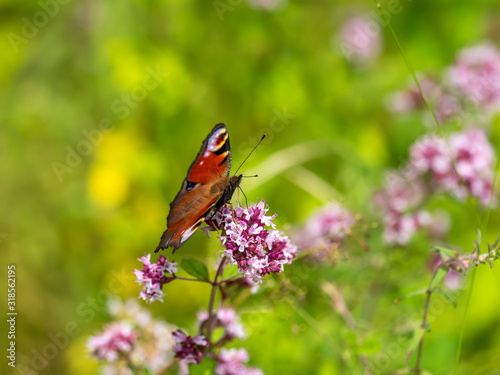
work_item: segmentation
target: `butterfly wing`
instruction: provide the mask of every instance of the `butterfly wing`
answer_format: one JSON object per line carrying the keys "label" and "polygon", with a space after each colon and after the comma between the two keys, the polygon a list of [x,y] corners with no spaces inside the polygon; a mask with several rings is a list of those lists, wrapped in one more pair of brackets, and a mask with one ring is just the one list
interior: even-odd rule
{"label": "butterfly wing", "polygon": [[159,244],[155,251],[173,246],[174,251],[184,243],[198,228],[211,210],[217,203],[222,196],[229,183],[229,177],[231,162],[231,153],[228,132],[225,124],[218,124],[212,130],[204,141],[198,154],[191,166],[179,192],[170,206],[170,210],[167,220],[167,229],[163,234]]}
{"label": "butterfly wing", "polygon": [[216,125],[212,130],[203,143],[201,148],[195,160],[189,168],[186,180],[192,183],[197,183],[206,184],[211,182],[216,177],[225,177],[229,176],[231,165],[231,155],[229,137],[227,129],[225,125],[221,123]]}

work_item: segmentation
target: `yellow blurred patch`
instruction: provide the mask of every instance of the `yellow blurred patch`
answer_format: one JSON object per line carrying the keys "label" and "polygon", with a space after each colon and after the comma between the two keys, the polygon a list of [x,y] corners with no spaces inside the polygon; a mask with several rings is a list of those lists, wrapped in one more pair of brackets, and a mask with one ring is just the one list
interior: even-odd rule
{"label": "yellow blurred patch", "polygon": [[29,44],[29,39],[23,38],[21,31],[21,26],[16,22],[11,22],[9,23],[3,22],[2,28],[0,28],[2,35],[7,36],[0,39],[0,51],[9,51],[9,53],[2,53],[0,56],[0,63],[2,67],[0,70],[0,84],[5,85],[9,81],[15,77],[14,71],[18,66],[21,60],[25,46]]}
{"label": "yellow blurred patch", "polygon": [[134,211],[137,216],[146,227],[154,228],[158,223],[158,218],[164,218],[166,212],[168,212],[168,206],[162,204],[164,201],[161,196],[152,196],[143,194],[139,196],[135,199],[134,206]]}
{"label": "yellow blurred patch", "polygon": [[121,204],[126,198],[129,192],[129,179],[123,168],[115,165],[96,165],[90,170],[88,181],[89,192],[92,199],[99,205],[107,207],[115,207]]}
{"label": "yellow blurred patch", "polygon": [[106,134],[96,151],[96,160],[88,175],[88,188],[91,199],[99,205],[110,208],[120,205],[128,196],[130,188],[130,182],[133,176],[134,162],[140,154],[143,141],[139,135],[130,130],[115,130],[110,133]]}
{"label": "yellow blurred patch", "polygon": [[[114,131],[106,135],[97,150],[96,159],[100,162],[104,162],[110,164],[126,165],[128,161],[138,149],[143,141],[141,139],[140,134],[125,130],[114,130]],[[126,126],[134,129],[135,126],[131,119],[126,122],[122,123],[122,126]]]}
{"label": "yellow blurred patch", "polygon": [[377,127],[372,124],[367,124],[360,133],[357,142],[356,142],[359,155],[367,163],[372,166],[381,165],[385,162],[388,156],[387,153],[387,146],[384,138]]}
{"label": "yellow blurred patch", "polygon": [[139,52],[135,50],[132,41],[128,40],[118,39],[110,40],[105,48],[112,67],[113,76],[116,83],[126,91],[130,91],[137,86],[142,84],[142,80],[147,73],[146,68],[147,64],[142,60]]}
{"label": "yellow blurred patch", "polygon": [[78,336],[70,341],[70,345],[66,353],[67,361],[66,361],[68,368],[68,373],[73,374],[93,374],[97,373],[98,368],[99,364],[97,360],[90,357],[90,353],[88,352],[86,344],[89,338],[91,333],[84,331]]}

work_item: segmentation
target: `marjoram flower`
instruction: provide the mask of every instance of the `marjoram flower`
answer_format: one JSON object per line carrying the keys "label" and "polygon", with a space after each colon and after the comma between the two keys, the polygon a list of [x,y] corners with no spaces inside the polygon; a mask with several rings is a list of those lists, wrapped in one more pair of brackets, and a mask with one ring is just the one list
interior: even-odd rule
{"label": "marjoram flower", "polygon": [[[170,262],[162,254],[157,260],[155,264],[150,262],[151,253],[138,259],[144,264],[142,270],[134,270],[133,272],[137,278],[136,282],[143,287],[140,293],[140,297],[150,303],[156,300],[163,302],[164,295],[162,291],[163,285],[174,280],[176,271],[178,271],[176,262]],[[166,274],[173,276],[174,277],[167,277]]]}
{"label": "marjoram flower", "polygon": [[128,323],[119,322],[121,323],[115,322],[106,326],[104,332],[96,336],[90,337],[86,345],[94,357],[109,362],[113,362],[128,355],[133,349],[137,334]]}
{"label": "marjoram flower", "polygon": [[208,223],[220,233],[220,239],[225,251],[225,255],[231,263],[237,265],[240,273],[252,279],[259,283],[266,274],[283,272],[283,264],[291,264],[296,255],[297,247],[291,244],[289,238],[275,229],[275,225],[272,221],[277,215],[266,216],[268,209],[263,200],[257,204],[252,205],[247,209],[239,206],[235,210],[227,206],[221,208]]}
{"label": "marjoram flower", "polygon": [[202,356],[203,352],[208,345],[207,341],[203,335],[197,335],[193,337],[185,335],[181,330],[177,330],[172,333],[172,337],[177,344],[174,349],[176,359],[177,358],[184,359],[187,364],[200,364],[202,360]]}
{"label": "marjoram flower", "polygon": [[460,94],[474,103],[481,109],[494,111],[500,109],[500,51],[490,43],[485,43],[468,48],[462,50],[459,55],[455,64],[448,69],[447,78],[450,85],[458,90]]}
{"label": "marjoram flower", "polygon": [[215,375],[263,375],[263,373],[260,369],[244,367],[246,366],[243,364],[249,360],[248,354],[244,348],[236,349],[228,349],[222,348],[220,353],[217,357],[217,366],[215,371]]}
{"label": "marjoram flower", "polygon": [[[235,338],[246,339],[246,333],[244,328],[239,318],[234,309],[228,307],[224,308],[220,308],[217,312],[216,317],[217,319],[215,327],[223,327],[225,330],[223,339],[231,340]],[[197,315],[198,320],[200,327],[207,323],[208,317],[208,313],[204,311],[200,311]]]}

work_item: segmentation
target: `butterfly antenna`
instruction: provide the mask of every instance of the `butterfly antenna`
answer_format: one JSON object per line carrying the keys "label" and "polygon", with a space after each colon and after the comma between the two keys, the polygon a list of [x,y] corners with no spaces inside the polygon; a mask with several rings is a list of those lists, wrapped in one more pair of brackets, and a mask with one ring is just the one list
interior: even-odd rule
{"label": "butterfly antenna", "polygon": [[253,152],[260,144],[266,136],[265,132],[264,134],[260,140],[257,144],[248,155],[245,159],[240,165],[236,171],[235,174],[236,175],[240,169],[242,165],[246,162]]}

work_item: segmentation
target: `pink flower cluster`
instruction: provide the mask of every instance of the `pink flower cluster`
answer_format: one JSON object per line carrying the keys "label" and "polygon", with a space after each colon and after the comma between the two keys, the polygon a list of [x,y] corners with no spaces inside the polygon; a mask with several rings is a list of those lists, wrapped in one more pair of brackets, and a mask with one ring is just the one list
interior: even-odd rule
{"label": "pink flower cluster", "polygon": [[[231,340],[235,338],[246,339],[246,334],[245,330],[234,309],[230,308],[220,308],[216,314],[217,321],[214,327],[222,327],[226,330],[221,340]],[[209,316],[207,312],[202,311],[197,314],[197,316],[200,327],[203,327],[207,322]]]}
{"label": "pink flower cluster", "polygon": [[428,175],[434,188],[451,193],[461,199],[471,196],[476,197],[484,205],[488,205],[492,197],[492,193],[494,174],[495,153],[483,130],[473,128],[464,131],[451,134],[448,140],[448,144],[442,139],[432,135],[426,136],[414,144],[410,149],[410,162],[417,176]]}
{"label": "pink flower cluster", "polygon": [[451,85],[458,90],[461,95],[475,103],[481,109],[500,109],[500,52],[496,47],[488,43],[461,50],[456,62],[448,71],[448,79]]}
{"label": "pink flower cluster", "polygon": [[[220,353],[214,357],[218,363],[215,372],[216,375],[263,375],[262,371],[254,368],[247,368],[244,363],[249,361],[248,353],[243,349],[229,349],[222,348]],[[219,345],[222,343],[227,342],[236,338],[242,339],[246,339],[246,333],[240,320],[234,309],[228,308],[221,308],[217,311],[215,327],[220,327],[224,328],[224,333],[220,339],[214,345]],[[202,311],[197,314],[200,330],[201,331],[207,323],[209,317],[207,312]]]}
{"label": "pink flower cluster", "polygon": [[[419,78],[420,85],[423,93],[434,109],[439,122],[442,123],[457,117],[463,117],[470,109],[467,104],[471,103],[485,114],[500,110],[500,51],[494,46],[488,43],[484,43],[470,48],[463,49],[459,54],[455,63],[446,69],[443,80],[441,81],[424,76]],[[419,91],[414,84],[409,89],[389,95],[388,106],[390,110],[397,113],[413,111],[424,107]]]}
{"label": "pink flower cluster", "polygon": [[244,363],[248,362],[249,358],[248,354],[244,348],[236,349],[227,349],[223,348],[220,353],[217,357],[217,366],[215,371],[215,375],[263,375],[262,370],[254,368],[247,368]]}
{"label": "pink flower cluster", "polygon": [[172,333],[172,337],[177,344],[174,349],[175,357],[182,359],[188,364],[200,364],[202,360],[202,356],[203,352],[208,345],[206,338],[202,335],[197,335],[193,337],[185,335],[181,330],[177,330]]}
{"label": "pink flower cluster", "polygon": [[109,362],[113,362],[129,354],[132,350],[136,339],[138,335],[129,324],[120,322],[121,323],[115,322],[106,326],[103,332],[99,335],[91,337],[87,342],[87,346],[92,355],[101,360]]}
{"label": "pink flower cluster", "polygon": [[[387,105],[390,110],[395,113],[401,113],[413,111],[424,107],[424,103],[417,86],[413,84],[406,90],[393,93],[388,96]],[[440,95],[440,89],[438,83],[433,79],[426,76],[418,77],[420,86],[425,97],[435,97]]]}
{"label": "pink flower cluster", "polygon": [[400,175],[394,172],[388,175],[386,179],[385,187],[375,195],[375,204],[383,213],[383,221],[384,229],[383,238],[385,243],[390,244],[398,244],[402,245],[407,243],[420,227],[427,225],[430,221],[430,217],[429,213],[420,209],[419,207],[423,201],[425,189],[425,185],[419,180],[407,174]]}
{"label": "pink flower cluster", "polygon": [[148,310],[142,309],[136,300],[129,300],[125,302],[113,299],[108,304],[108,310],[114,320],[111,324],[107,325],[102,333],[90,338],[87,345],[92,355],[103,361],[102,373],[109,374],[133,374],[129,367],[140,368],[146,368],[155,373],[161,373],[173,363],[173,349],[175,344],[172,338],[173,327],[161,320],[154,319]]}
{"label": "pink flower cluster", "polygon": [[311,249],[315,250],[311,255],[320,262],[332,256],[332,251],[340,246],[344,238],[349,235],[349,230],[356,225],[356,221],[355,216],[350,212],[339,204],[335,203],[329,203],[321,211],[310,217],[303,229],[297,231],[294,236],[300,250]]}
{"label": "pink flower cluster", "polygon": [[250,278],[259,283],[266,274],[283,272],[283,264],[291,264],[296,255],[296,246],[292,245],[288,238],[275,229],[275,225],[272,221],[277,215],[267,216],[268,208],[262,200],[257,204],[252,205],[247,209],[239,206],[234,210],[230,207],[226,206],[220,209],[208,223],[212,228],[221,232],[220,237],[221,242],[225,249],[225,256],[229,258],[232,264],[237,264],[240,273]]}
{"label": "pink flower cluster", "polygon": [[[140,294],[140,297],[150,303],[156,300],[163,302],[163,297],[165,296],[162,291],[163,285],[174,280],[176,271],[178,271],[176,262],[170,262],[162,254],[157,260],[155,264],[150,262],[151,253],[138,259],[144,264],[142,270],[134,270],[133,272],[137,278],[136,282],[143,287]],[[166,274],[173,276],[174,277],[167,277]]]}
{"label": "pink flower cluster", "polygon": [[464,199],[470,196],[477,198],[483,205],[488,205],[493,196],[494,164],[495,154],[483,130],[470,129],[450,134],[448,142],[434,135],[426,135],[410,147],[410,160],[406,170],[400,174],[392,173],[387,179],[385,188],[375,195],[375,204],[382,209],[384,217],[384,241],[389,244],[406,244],[419,228],[434,225],[433,217],[422,208],[427,197],[434,193],[449,193],[460,199]]}
{"label": "pink flower cluster", "polygon": [[[419,77],[419,83],[426,100],[430,102],[433,107],[439,123],[443,123],[452,119],[463,112],[462,105],[460,97],[453,93],[446,87],[439,84],[437,80],[427,76]],[[389,96],[387,101],[387,105],[390,110],[395,113],[404,113],[426,108],[425,104],[422,98],[417,86],[413,84],[406,90],[394,93]],[[435,122],[431,121],[432,125]]]}

